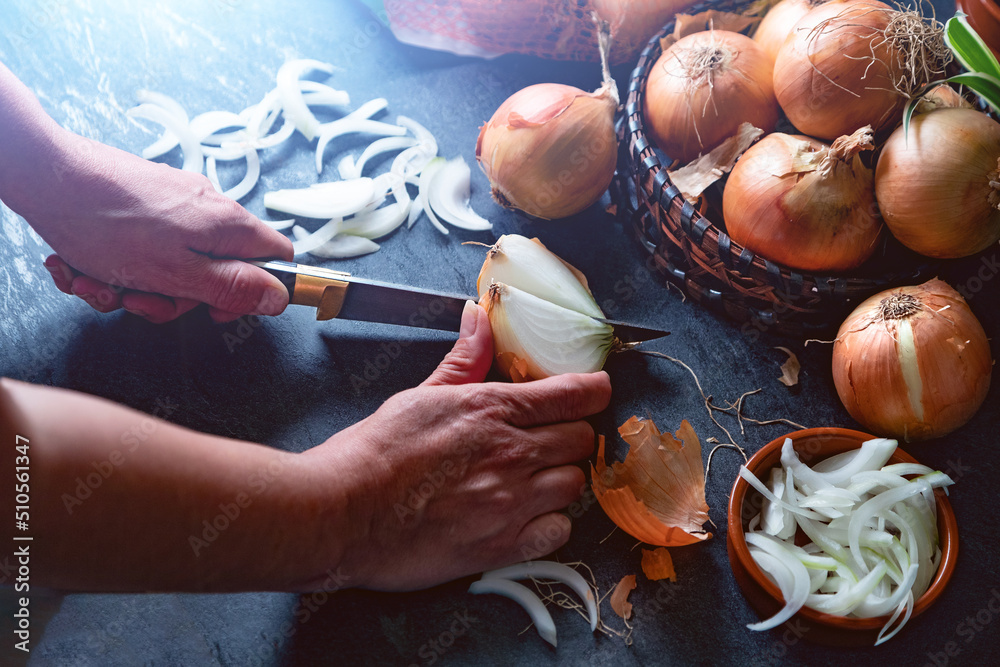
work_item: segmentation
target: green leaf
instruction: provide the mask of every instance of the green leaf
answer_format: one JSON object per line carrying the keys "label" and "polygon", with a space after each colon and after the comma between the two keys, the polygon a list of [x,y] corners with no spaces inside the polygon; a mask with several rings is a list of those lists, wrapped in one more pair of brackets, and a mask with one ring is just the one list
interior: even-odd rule
{"label": "green leaf", "polygon": [[946,80],[949,83],[955,83],[964,85],[978,94],[995,112],[1000,113],[1000,78],[986,74],[975,72],[970,72],[953,76]]}
{"label": "green leaf", "polygon": [[958,12],[955,16],[947,21],[944,35],[945,43],[951,49],[962,66],[971,72],[989,75],[1000,79],[1000,64],[992,52],[979,35],[971,28],[962,12]]}
{"label": "green leaf", "polygon": [[902,125],[904,133],[904,138],[908,138],[908,130],[913,113],[914,114],[917,105],[922,98],[935,87],[948,83],[951,80],[939,80],[928,83],[909,99],[904,107],[903,114]]}

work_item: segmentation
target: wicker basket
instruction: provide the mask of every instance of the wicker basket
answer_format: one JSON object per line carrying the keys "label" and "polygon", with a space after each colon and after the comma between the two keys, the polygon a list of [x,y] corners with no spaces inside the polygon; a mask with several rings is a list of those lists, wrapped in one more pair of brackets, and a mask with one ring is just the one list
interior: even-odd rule
{"label": "wicker basket", "polygon": [[[736,244],[713,218],[722,221],[720,206],[722,181],[704,194],[700,210],[688,203],[671,181],[664,166],[673,162],[645,134],[643,116],[643,90],[651,68],[661,54],[660,39],[674,31],[672,21],[650,40],[632,71],[621,125],[618,169],[610,191],[620,220],[633,231],[648,259],[647,265],[681,288],[689,297],[743,323],[743,332],[754,337],[765,331],[786,335],[807,336],[830,334],[856,305],[873,293],[899,285],[917,283],[933,277],[941,263],[910,252],[886,233],[874,257],[853,274],[814,276],[780,266]],[[746,7],[746,1],[724,0],[691,7],[690,14],[706,9],[731,10]]]}

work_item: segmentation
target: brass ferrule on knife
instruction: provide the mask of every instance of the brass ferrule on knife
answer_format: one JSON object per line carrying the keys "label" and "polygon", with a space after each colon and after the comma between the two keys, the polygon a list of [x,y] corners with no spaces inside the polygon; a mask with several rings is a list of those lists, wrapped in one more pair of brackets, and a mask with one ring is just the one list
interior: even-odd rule
{"label": "brass ferrule on knife", "polygon": [[257,261],[251,262],[275,275],[288,288],[290,304],[310,306],[316,308],[316,319],[321,321],[336,318],[342,307],[350,284],[340,278],[351,274],[319,267],[309,267],[306,274],[299,265],[279,260]]}

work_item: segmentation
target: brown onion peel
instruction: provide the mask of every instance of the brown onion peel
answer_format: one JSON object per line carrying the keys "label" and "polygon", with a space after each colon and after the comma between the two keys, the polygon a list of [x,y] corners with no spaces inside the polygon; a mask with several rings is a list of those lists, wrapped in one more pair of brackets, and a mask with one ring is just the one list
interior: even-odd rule
{"label": "brown onion peel", "polygon": [[981,112],[966,108],[944,108],[913,117],[908,129],[897,128],[883,146],[875,172],[875,194],[887,226],[898,240],[916,252],[935,258],[956,258],[976,254],[1000,240],[1000,124]]}
{"label": "brown onion peel", "polygon": [[504,207],[518,210],[540,219],[563,218],[580,212],[598,201],[610,185],[617,161],[617,137],[613,121],[619,105],[618,89],[609,69],[610,33],[608,23],[599,22],[599,42],[602,58],[603,83],[599,89],[590,93],[568,85],[549,83],[535,84],[519,91],[507,99],[480,129],[476,146],[477,161],[490,182],[494,199]]}
{"label": "brown onion peel", "polygon": [[771,261],[798,270],[841,272],[856,268],[865,262],[875,250],[882,226],[875,200],[872,170],[863,163],[860,153],[873,148],[871,127],[864,127],[850,135],[838,138],[830,147],[809,137],[772,133],[753,146],[740,158],[730,175],[723,192],[723,214],[727,231],[734,241]]}
{"label": "brown onion peel", "polygon": [[922,285],[884,291],[863,302],[842,324],[833,348],[833,376],[838,395],[851,416],[873,433],[910,442],[943,436],[964,425],[979,409],[989,389],[992,369],[990,346],[983,328],[960,294],[941,280],[934,279]]}

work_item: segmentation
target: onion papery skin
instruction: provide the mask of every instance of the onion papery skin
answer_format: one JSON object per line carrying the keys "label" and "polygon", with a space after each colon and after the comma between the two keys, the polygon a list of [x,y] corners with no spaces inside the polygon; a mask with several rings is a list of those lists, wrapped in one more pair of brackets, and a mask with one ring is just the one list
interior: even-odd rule
{"label": "onion papery skin", "polygon": [[770,58],[774,61],[780,48],[791,33],[796,23],[823,0],[781,0],[767,11],[753,35],[753,39]]}
{"label": "onion papery skin", "polygon": [[[829,141],[870,124],[876,134],[899,123],[905,99],[894,88],[894,82],[903,75],[883,64],[895,62],[887,45],[877,45],[893,11],[888,5],[874,0],[852,0],[848,2],[831,2],[814,8],[799,21],[779,51],[773,70],[774,91],[780,105],[790,122],[802,133]],[[873,40],[876,44],[874,55],[880,62],[871,62]],[[826,20],[831,21],[821,29],[816,27]]]}
{"label": "onion papery skin", "polygon": [[476,158],[490,182],[494,198],[502,205],[542,219],[564,218],[584,210],[598,200],[607,189],[614,174],[617,156],[617,141],[613,121],[619,103],[609,87],[604,86],[592,94],[568,85],[545,83],[524,88],[507,99],[480,130],[476,148]]}
{"label": "onion papery skin", "polygon": [[875,250],[882,226],[875,202],[872,171],[855,156],[849,161],[837,161],[830,174],[824,177],[820,171],[797,172],[794,164],[796,152],[807,155],[829,150],[822,142],[803,136],[772,133],[753,146],[738,160],[727,181],[723,195],[723,213],[727,231],[734,241],[770,260],[790,268],[808,271],[842,272],[856,268],[865,262]]}
{"label": "onion papery skin", "polygon": [[899,127],[888,139],[880,155],[875,176],[876,196],[887,225],[894,236],[903,244],[921,254],[938,258],[958,258],[979,252],[1000,239],[1000,188],[997,184],[1000,155],[1000,124],[979,111],[959,108],[942,108],[912,118],[907,135]]}
{"label": "onion papery skin", "polygon": [[[692,34],[677,41],[663,53],[653,66],[645,86],[644,116],[649,132],[656,144],[672,158],[685,163],[710,150],[737,132],[741,122],[748,122],[767,133],[775,127],[779,113],[771,79],[772,61],[753,40],[739,33],[716,30]],[[711,83],[708,75],[690,76],[693,60],[707,49],[717,49],[719,62],[711,71]]]}
{"label": "onion papery skin", "polygon": [[[839,331],[833,350],[833,378],[839,397],[852,417],[873,433],[910,442],[943,436],[965,424],[982,405],[990,385],[992,363],[989,344],[984,330],[960,294],[941,280],[934,279],[922,285],[888,290],[866,300],[846,319]],[[887,299],[912,300],[919,306],[911,314],[896,318],[882,317],[881,310]]]}

